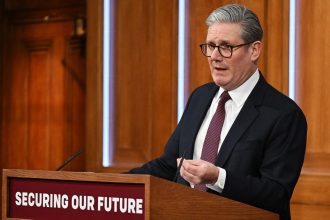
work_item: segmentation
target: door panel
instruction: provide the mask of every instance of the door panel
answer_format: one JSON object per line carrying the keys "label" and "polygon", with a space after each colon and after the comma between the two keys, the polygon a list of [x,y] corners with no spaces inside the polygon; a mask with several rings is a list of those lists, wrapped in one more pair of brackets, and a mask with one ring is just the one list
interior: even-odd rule
{"label": "door panel", "polygon": [[[77,14],[81,17],[85,9],[67,8],[59,13],[49,10],[30,11],[18,13],[14,11],[8,13],[6,31],[6,43],[4,47],[4,68],[2,80],[2,127],[1,140],[3,168],[44,169],[54,170],[67,158],[85,146],[85,38],[73,36],[74,19]],[[82,155],[65,168],[72,170],[84,170],[84,156]]]}

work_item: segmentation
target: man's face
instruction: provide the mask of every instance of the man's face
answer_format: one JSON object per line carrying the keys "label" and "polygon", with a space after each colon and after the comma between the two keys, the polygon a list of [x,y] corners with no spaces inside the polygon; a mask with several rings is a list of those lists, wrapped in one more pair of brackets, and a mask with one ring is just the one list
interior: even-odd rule
{"label": "man's face", "polygon": [[[245,46],[233,49],[232,55],[230,58],[226,58],[222,57],[217,48],[212,52],[211,57],[208,57],[208,60],[213,80],[218,86],[220,86],[226,90],[232,90],[238,87],[246,81],[255,71],[257,67],[256,62],[259,56],[260,50],[260,42],[256,42]],[[248,43],[243,41],[241,37],[241,28],[240,24],[232,23],[215,23],[209,27],[206,42],[211,43],[215,45],[231,45],[233,46],[241,44]]]}

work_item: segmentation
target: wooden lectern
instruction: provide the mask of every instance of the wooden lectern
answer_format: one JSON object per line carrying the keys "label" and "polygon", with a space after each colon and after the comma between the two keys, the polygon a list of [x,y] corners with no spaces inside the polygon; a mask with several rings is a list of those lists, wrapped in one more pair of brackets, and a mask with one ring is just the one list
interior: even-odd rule
{"label": "wooden lectern", "polygon": [[2,219],[72,219],[153,219],[157,220],[166,219],[199,219],[254,219],[279,219],[278,215],[258,208],[208,193],[203,192],[152,176],[146,175],[137,175],[79,172],[67,172],[24,170],[3,170]]}

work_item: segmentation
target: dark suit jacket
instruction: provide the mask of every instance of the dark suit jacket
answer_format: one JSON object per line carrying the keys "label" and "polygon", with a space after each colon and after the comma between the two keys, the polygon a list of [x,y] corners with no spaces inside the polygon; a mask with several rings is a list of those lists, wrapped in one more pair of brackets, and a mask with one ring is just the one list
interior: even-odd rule
{"label": "dark suit jacket", "polygon": [[[290,219],[290,199],[301,170],[304,158],[306,143],[307,124],[304,114],[293,101],[270,86],[261,76],[245,103],[225,139],[216,160],[216,165],[225,169],[227,173],[224,190],[220,194],[209,189],[210,192],[268,210],[279,213],[282,219]],[[190,97],[180,122],[168,141],[162,156],[130,171],[132,173],[140,173],[153,175],[170,180],[174,177],[177,167],[176,159],[180,157],[185,153],[187,159],[192,159],[195,139],[214,96],[219,88],[213,82],[197,88]],[[177,182],[185,185],[189,185],[183,178],[179,177]]]}

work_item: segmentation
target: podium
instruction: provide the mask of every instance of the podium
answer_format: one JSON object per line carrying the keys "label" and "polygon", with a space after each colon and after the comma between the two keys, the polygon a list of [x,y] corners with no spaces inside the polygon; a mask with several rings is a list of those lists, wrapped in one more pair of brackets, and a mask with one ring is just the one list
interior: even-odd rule
{"label": "podium", "polygon": [[205,192],[198,191],[185,186],[155,177],[147,175],[115,174],[101,173],[27,170],[8,170],[3,170],[2,201],[2,219],[71,219],[143,219],[147,220],[152,219],[158,220],[165,219],[199,219],[280,219],[277,214],[245,204]]}

